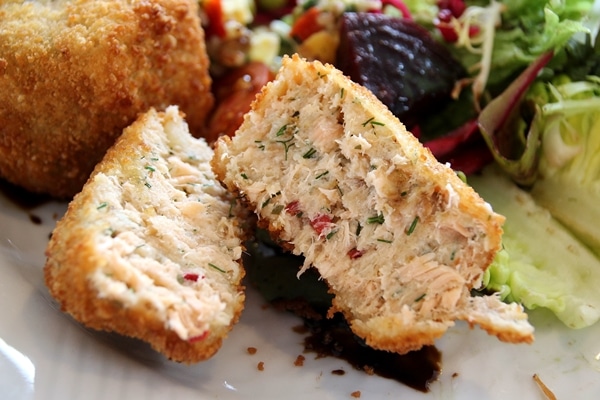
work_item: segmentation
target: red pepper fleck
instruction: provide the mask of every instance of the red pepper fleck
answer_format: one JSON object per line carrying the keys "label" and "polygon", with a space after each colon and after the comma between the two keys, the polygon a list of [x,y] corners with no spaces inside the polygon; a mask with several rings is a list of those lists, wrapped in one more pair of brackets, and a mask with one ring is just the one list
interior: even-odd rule
{"label": "red pepper fleck", "polygon": [[356,259],[361,257],[363,254],[363,252],[355,248],[353,248],[348,252],[348,256],[352,259]]}
{"label": "red pepper fleck", "polygon": [[206,331],[199,335],[192,337],[188,339],[188,342],[193,343],[201,341],[207,338],[209,334],[209,332],[207,329]]}
{"label": "red pepper fleck", "polygon": [[436,26],[437,28],[440,32],[444,40],[449,43],[453,43],[457,41],[458,39],[458,35],[453,26],[449,24],[445,23],[437,23]]}
{"label": "red pepper fleck", "polygon": [[286,205],[285,209],[287,213],[291,214],[292,215],[299,215],[297,214],[301,212],[299,201],[295,200]]}
{"label": "red pepper fleck", "polygon": [[327,233],[334,225],[330,216],[326,214],[320,214],[310,220],[310,224],[319,236],[320,237]]}
{"label": "red pepper fleck", "polygon": [[185,280],[194,281],[194,282],[198,281],[199,277],[199,275],[195,273],[185,273],[183,276],[183,277]]}

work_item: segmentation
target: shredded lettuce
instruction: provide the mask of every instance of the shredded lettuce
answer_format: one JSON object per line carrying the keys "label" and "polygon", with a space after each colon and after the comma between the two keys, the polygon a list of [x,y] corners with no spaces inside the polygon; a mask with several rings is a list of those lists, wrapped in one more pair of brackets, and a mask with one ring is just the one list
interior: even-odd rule
{"label": "shredded lettuce", "polygon": [[536,202],[549,210],[553,216],[570,229],[581,241],[587,245],[600,257],[600,77],[590,77],[587,81],[569,82],[558,85],[548,84],[549,95],[547,104],[541,105],[542,142],[539,169],[539,177],[534,184],[531,193]]}

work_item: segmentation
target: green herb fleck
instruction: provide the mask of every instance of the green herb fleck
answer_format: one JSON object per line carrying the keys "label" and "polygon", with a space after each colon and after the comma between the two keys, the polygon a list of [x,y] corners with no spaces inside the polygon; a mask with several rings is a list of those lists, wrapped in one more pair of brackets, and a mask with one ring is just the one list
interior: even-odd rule
{"label": "green herb fleck", "polygon": [[155,168],[152,166],[148,165],[144,167],[147,170],[153,172],[155,172]]}
{"label": "green herb fleck", "polygon": [[276,135],[277,137],[281,136],[286,133],[287,127],[289,125],[285,124],[277,131]]}
{"label": "green herb fleck", "polygon": [[96,208],[99,210],[107,207],[108,205],[108,203],[107,202],[103,202]]}
{"label": "green herb fleck", "polygon": [[340,98],[343,98],[345,94],[345,89],[343,88],[341,88],[340,94]]}
{"label": "green herb fleck", "polygon": [[325,176],[330,172],[328,171],[326,171],[316,176],[315,179],[319,179]]}
{"label": "green herb fleck", "polygon": [[245,173],[241,173],[242,178],[244,179],[248,179],[248,177]]}
{"label": "green herb fleck", "polygon": [[278,215],[279,214],[283,211],[284,207],[284,205],[275,205],[272,210],[272,214]]}
{"label": "green herb fleck", "polygon": [[382,213],[379,214],[375,216],[367,218],[367,223],[372,224],[383,224],[385,220],[385,219]]}
{"label": "green herb fleck", "polygon": [[355,233],[357,237],[359,236],[362,230],[362,226],[359,222],[357,225],[356,231]]}
{"label": "green herb fleck", "polygon": [[265,149],[265,145],[260,140],[256,140],[255,142],[257,145],[257,146],[260,150],[264,150]]}
{"label": "green herb fleck", "polygon": [[284,145],[285,153],[285,160],[287,160],[287,159],[289,148],[294,144],[289,142],[292,142],[294,138],[292,136],[290,139],[278,141],[276,142]]}
{"label": "green herb fleck", "polygon": [[[234,216],[233,209],[236,204],[236,200],[234,199],[230,201],[230,205],[228,213],[228,218],[230,218]],[[194,232],[196,231],[195,229]]]}
{"label": "green herb fleck", "polygon": [[414,231],[416,227],[419,220],[419,218],[417,215],[413,220],[406,233],[407,235],[411,235]]}
{"label": "green herb fleck", "polygon": [[385,126],[385,124],[381,122],[375,120],[373,116],[366,121],[362,123],[362,126],[365,127],[370,124],[372,126],[378,125],[381,126]]}
{"label": "green herb fleck", "polygon": [[310,148],[307,152],[303,154],[303,158],[307,159],[312,158],[313,155],[316,154],[316,150],[314,148]]}
{"label": "green herb fleck", "polygon": [[225,273],[226,273],[226,271],[220,268],[219,267],[212,263],[208,263],[208,265],[214,269],[215,269],[220,272]]}
{"label": "green herb fleck", "polygon": [[386,243],[390,244],[388,243],[392,243],[392,240],[385,239],[381,238],[375,239],[379,242]]}
{"label": "green herb fleck", "polygon": [[145,182],[144,184],[147,188],[151,188],[152,186],[149,182]]}
{"label": "green herb fleck", "polygon": [[333,231],[329,232],[326,236],[327,241],[328,240],[332,238],[337,232],[338,231]]}
{"label": "green herb fleck", "polygon": [[418,302],[424,299],[426,295],[426,293],[424,293],[418,297],[414,300],[414,302]]}
{"label": "green herb fleck", "polygon": [[263,208],[267,206],[271,200],[271,197],[269,198],[262,203],[261,208]]}

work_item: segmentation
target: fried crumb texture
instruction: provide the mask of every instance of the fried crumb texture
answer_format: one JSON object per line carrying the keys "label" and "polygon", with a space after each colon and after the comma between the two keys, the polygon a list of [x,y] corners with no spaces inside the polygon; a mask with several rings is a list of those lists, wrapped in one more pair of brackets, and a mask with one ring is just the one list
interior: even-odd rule
{"label": "fried crumb texture", "polygon": [[36,1],[4,0],[0,5],[0,177],[33,192],[50,194],[55,197],[69,199],[80,190],[95,166],[125,127],[151,107],[161,110],[170,105],[179,105],[194,135],[202,134],[205,119],[213,104],[207,54],[196,0],[152,0],[138,1],[116,0],[40,0]]}
{"label": "fried crumb texture", "polygon": [[305,356],[301,355],[298,355],[295,360],[294,363],[295,366],[300,367],[304,366]]}

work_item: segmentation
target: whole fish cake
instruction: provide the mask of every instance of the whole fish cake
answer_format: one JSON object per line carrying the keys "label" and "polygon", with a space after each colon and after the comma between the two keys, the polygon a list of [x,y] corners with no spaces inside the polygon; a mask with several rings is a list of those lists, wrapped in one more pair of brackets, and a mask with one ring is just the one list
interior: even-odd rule
{"label": "whole fish cake", "polygon": [[191,0],[40,0],[34,1],[6,0],[0,3],[0,177],[33,192],[46,193],[59,198],[70,198],[80,190],[94,167],[126,126],[151,107],[161,110],[170,105],[178,105],[185,114],[191,130],[197,136],[202,135],[205,117],[212,107],[213,99],[203,32],[198,14],[198,3]]}

